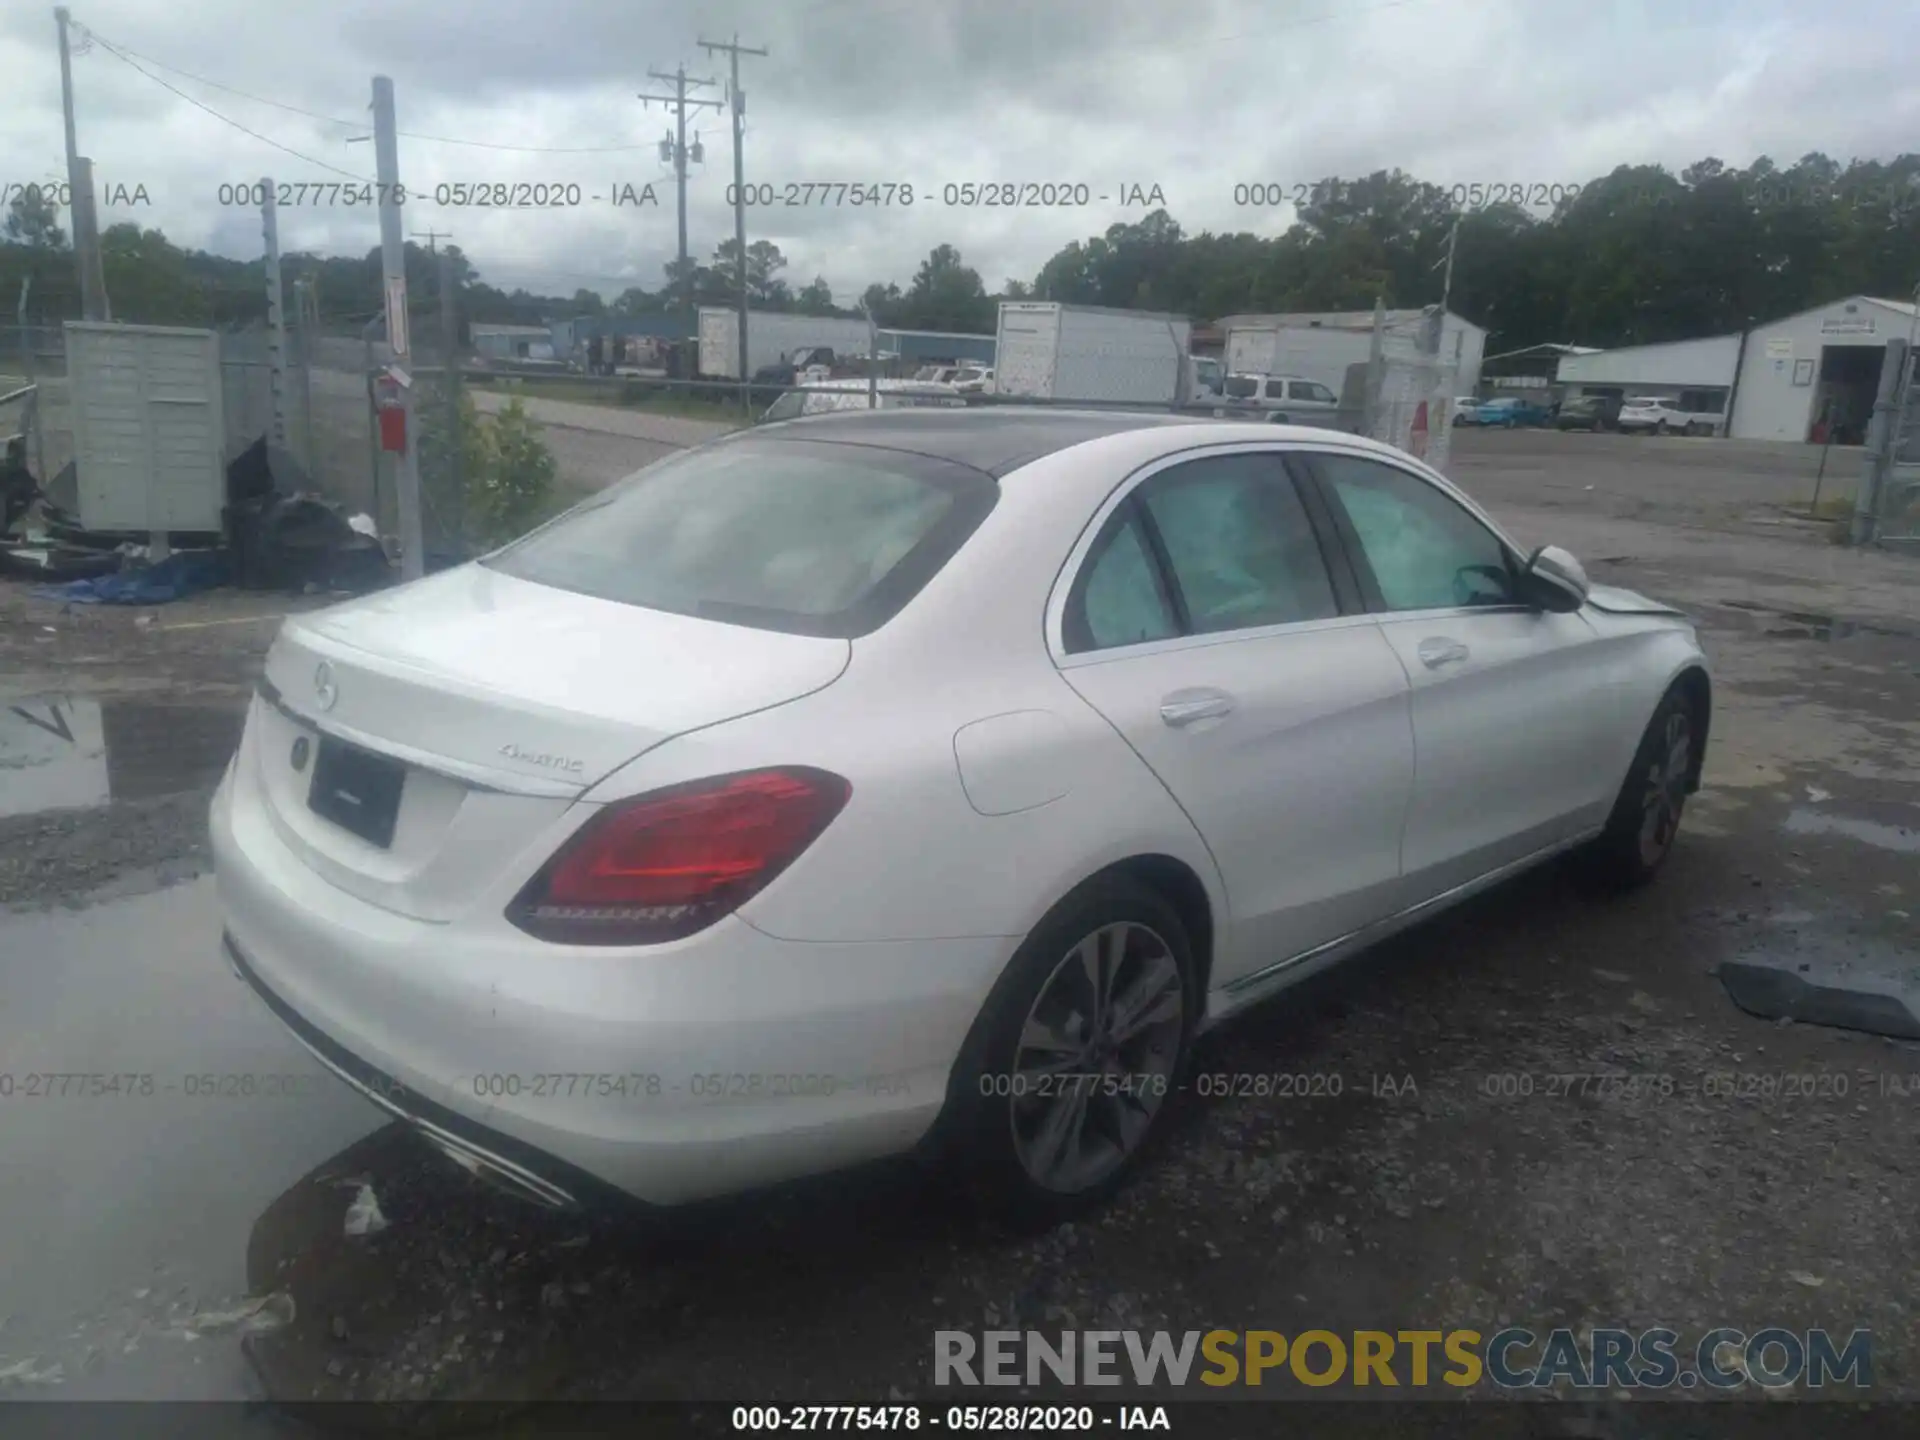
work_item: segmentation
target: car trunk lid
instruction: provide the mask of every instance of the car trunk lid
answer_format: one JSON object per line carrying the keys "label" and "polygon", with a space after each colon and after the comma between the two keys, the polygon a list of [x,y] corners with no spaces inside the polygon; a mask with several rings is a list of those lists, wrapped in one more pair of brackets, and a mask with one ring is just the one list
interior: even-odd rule
{"label": "car trunk lid", "polygon": [[281,837],[312,866],[352,894],[416,918],[444,919],[545,833],[586,789],[639,754],[681,733],[797,699],[832,683],[846,667],[851,647],[846,640],[777,633],[584,596],[471,565],[287,622],[269,655],[243,758]]}

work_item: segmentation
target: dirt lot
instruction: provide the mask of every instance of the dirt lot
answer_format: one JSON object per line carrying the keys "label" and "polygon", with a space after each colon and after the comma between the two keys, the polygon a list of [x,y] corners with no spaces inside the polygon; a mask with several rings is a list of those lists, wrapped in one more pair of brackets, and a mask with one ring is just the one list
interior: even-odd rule
{"label": "dirt lot", "polygon": [[[372,1174],[391,1227],[371,1245],[342,1238],[338,1190],[303,1180],[265,1209],[248,1247],[249,1282],[294,1294],[295,1322],[250,1343],[274,1394],[357,1396],[740,1398],[838,1403],[929,1395],[935,1329],[1379,1329],[1669,1325],[1690,1339],[1711,1327],[1872,1330],[1875,1392],[1920,1399],[1920,1327],[1901,1264],[1920,1242],[1913,1210],[1920,1056],[1911,1044],[1753,1018],[1731,1006],[1713,970],[1748,954],[1920,956],[1920,561],[1847,550],[1780,509],[1810,496],[1817,452],[1730,443],[1522,433],[1461,436],[1453,471],[1525,543],[1562,543],[1604,580],[1675,601],[1698,616],[1718,681],[1710,762],[1667,873],[1626,901],[1597,901],[1557,869],[1522,879],[1362,959],[1205,1042],[1200,1073],[1325,1076],[1320,1099],[1184,1097],[1158,1162],[1097,1219],[1025,1241],[985,1231],[911,1169],[890,1167],[647,1222],[565,1224],[483,1195],[388,1129],[341,1155],[313,1153],[314,1174]],[[0,679],[11,699],[61,692],[174,714],[148,733],[182,736],[236,711],[284,603],[221,595],[153,613],[66,610],[0,591]],[[0,905],[81,905],[193,878],[201,863],[205,802],[219,762],[162,738],[141,761],[144,797],[77,811],[0,818]],[[1643,1089],[1556,1093],[1548,1076],[1642,1076]],[[1825,1076],[1810,1096],[1762,1079]],[[1752,1077],[1752,1095],[1720,1096],[1721,1076]]]}

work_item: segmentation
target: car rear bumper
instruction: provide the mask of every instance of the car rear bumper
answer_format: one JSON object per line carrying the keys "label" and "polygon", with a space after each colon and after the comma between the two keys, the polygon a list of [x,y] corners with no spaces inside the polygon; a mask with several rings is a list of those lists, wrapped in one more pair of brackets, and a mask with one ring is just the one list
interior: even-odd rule
{"label": "car rear bumper", "polygon": [[1016,942],[997,938],[840,944],[779,941],[735,917],[685,941],[638,951],[544,945],[497,918],[438,924],[403,917],[345,893],[304,865],[231,773],[217,791],[210,820],[214,865],[230,964],[301,1043],[368,1098],[411,1123],[469,1169],[539,1202],[570,1208],[604,1186],[661,1206],[730,1193],[913,1149],[940,1114],[959,1046]]}

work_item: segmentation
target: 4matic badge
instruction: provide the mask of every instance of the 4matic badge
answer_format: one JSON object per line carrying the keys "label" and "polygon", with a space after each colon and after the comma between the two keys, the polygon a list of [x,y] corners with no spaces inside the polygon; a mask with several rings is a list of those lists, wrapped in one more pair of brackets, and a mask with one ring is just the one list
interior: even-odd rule
{"label": "4matic badge", "polygon": [[582,773],[584,766],[581,760],[558,755],[528,751],[512,742],[502,747],[500,754],[509,759],[567,773]]}

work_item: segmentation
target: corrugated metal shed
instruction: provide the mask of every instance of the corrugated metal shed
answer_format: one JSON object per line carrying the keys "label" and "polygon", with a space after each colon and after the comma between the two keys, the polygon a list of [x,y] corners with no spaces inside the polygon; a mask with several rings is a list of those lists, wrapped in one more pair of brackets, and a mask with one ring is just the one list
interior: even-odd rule
{"label": "corrugated metal shed", "polygon": [[1559,383],[1592,386],[1646,387],[1655,390],[1683,387],[1731,387],[1741,342],[1738,333],[1670,343],[1621,348],[1562,358],[1555,373]]}

